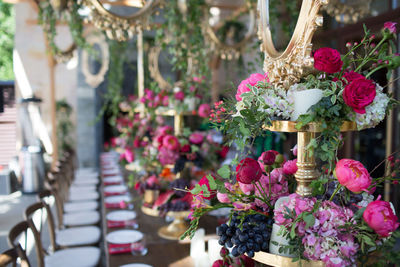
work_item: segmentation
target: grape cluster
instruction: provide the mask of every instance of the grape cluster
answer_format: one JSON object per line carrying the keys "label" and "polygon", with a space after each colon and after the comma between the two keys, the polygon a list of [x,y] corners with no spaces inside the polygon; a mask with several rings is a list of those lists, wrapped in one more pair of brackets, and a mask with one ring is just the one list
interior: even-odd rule
{"label": "grape cluster", "polygon": [[[356,204],[361,201],[363,200],[363,198],[362,194],[356,194],[352,192],[348,191],[347,194],[348,194],[346,197],[346,191],[342,190],[338,192],[337,192],[331,201],[338,205],[347,207],[353,210],[354,211],[358,209],[354,204]],[[327,186],[325,196],[325,200],[329,200],[334,192],[336,187],[336,183],[332,181],[327,184]]]}
{"label": "grape cluster", "polygon": [[190,205],[187,201],[183,201],[179,199],[178,199],[171,201],[164,204],[160,206],[160,212],[161,214],[165,214],[170,211],[185,211],[190,209]]}
{"label": "grape cluster", "polygon": [[[175,188],[180,189],[184,189],[188,187],[189,187],[189,183],[186,179],[180,178],[175,180],[170,183],[170,188],[174,189]],[[185,193],[187,192],[179,190],[175,190],[175,195],[179,198],[183,197],[187,194]]]}
{"label": "grape cluster", "polygon": [[235,213],[228,224],[223,224],[217,227],[216,232],[219,237],[219,244],[226,247],[233,248],[231,252],[233,257],[237,257],[246,253],[249,257],[253,257],[256,252],[263,251],[267,252],[269,248],[269,244],[271,233],[272,219],[260,214],[249,215],[245,217],[242,224],[238,213]]}

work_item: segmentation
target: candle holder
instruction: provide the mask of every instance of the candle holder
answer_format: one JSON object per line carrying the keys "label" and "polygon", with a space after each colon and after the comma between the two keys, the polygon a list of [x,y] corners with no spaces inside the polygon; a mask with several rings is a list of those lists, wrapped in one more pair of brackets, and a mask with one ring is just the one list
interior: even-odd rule
{"label": "candle holder", "polygon": [[158,235],[163,238],[165,239],[172,240],[179,240],[180,236],[187,230],[189,226],[185,220],[189,215],[190,211],[171,211],[167,213],[167,216],[174,217],[174,221],[170,224],[166,226],[161,227],[158,231]]}

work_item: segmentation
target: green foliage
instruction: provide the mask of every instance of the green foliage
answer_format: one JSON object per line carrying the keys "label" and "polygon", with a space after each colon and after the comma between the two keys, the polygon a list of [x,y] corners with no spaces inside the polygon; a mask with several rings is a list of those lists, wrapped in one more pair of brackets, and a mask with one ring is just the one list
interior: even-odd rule
{"label": "green foliage", "polygon": [[71,118],[72,112],[72,108],[65,99],[56,102],[56,108],[57,130],[57,135],[58,151],[60,156],[65,152],[72,150],[74,145],[73,136],[72,138],[71,133],[74,128]]}
{"label": "green foliage", "polygon": [[110,61],[109,70],[107,76],[107,90],[103,97],[103,106],[98,117],[99,117],[106,113],[110,116],[109,122],[112,126],[116,126],[116,120],[119,114],[119,104],[123,101],[123,97],[122,90],[124,78],[124,65],[126,62],[126,53],[128,45],[126,42],[120,42],[112,40],[109,40]]}
{"label": "green foliage", "polygon": [[90,46],[86,42],[83,36],[83,29],[84,25],[83,18],[79,15],[78,11],[83,5],[77,1],[67,1],[67,7],[59,13],[53,9],[50,1],[40,1],[39,6],[39,24],[41,24],[45,33],[52,51],[51,50],[52,54],[56,56],[63,57],[63,53],[58,47],[55,42],[55,38],[57,33],[56,25],[57,21],[63,21],[67,22],[72,37],[75,44],[79,47],[85,49],[90,49]]}
{"label": "green foliage", "polygon": [[0,0],[0,33],[1,31],[0,38],[0,80],[14,80],[13,65],[13,52],[14,40],[15,24],[14,19],[15,17],[13,7],[12,5],[4,2]]}
{"label": "green foliage", "polygon": [[[174,70],[180,71],[183,79],[187,75],[197,76],[200,77],[209,75],[208,59],[207,54],[207,49],[202,31],[203,15],[205,4],[205,0],[186,0],[187,10],[186,14],[183,14],[179,8],[178,4],[178,0],[171,0],[165,2],[164,14],[165,22],[157,32],[157,41],[162,44],[163,49],[167,49],[172,56],[171,63],[174,67]],[[189,60],[193,60],[193,64],[194,66],[191,71],[193,73],[189,73]]]}

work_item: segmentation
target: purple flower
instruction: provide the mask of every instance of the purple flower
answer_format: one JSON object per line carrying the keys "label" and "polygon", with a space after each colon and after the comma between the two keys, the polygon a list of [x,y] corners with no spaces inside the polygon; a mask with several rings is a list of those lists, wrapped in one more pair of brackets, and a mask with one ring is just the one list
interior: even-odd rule
{"label": "purple flower", "polygon": [[385,22],[384,25],[384,29],[387,29],[390,33],[395,34],[396,32],[396,24],[398,23],[389,21],[387,22]]}

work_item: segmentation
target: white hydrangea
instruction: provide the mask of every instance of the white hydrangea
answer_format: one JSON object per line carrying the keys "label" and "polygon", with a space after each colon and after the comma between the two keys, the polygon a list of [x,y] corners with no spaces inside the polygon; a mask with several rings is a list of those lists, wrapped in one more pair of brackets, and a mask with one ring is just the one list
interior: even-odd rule
{"label": "white hydrangea", "polygon": [[387,106],[389,102],[389,97],[383,92],[383,88],[377,84],[376,89],[376,95],[372,103],[366,107],[366,114],[361,114],[355,113],[355,121],[359,130],[370,128],[372,128],[379,124],[385,118]]}
{"label": "white hydrangea", "polygon": [[374,196],[367,193],[368,192],[364,192],[362,194],[363,198],[364,199],[357,203],[358,206],[363,207],[367,207],[369,203],[370,203],[374,200]]}

